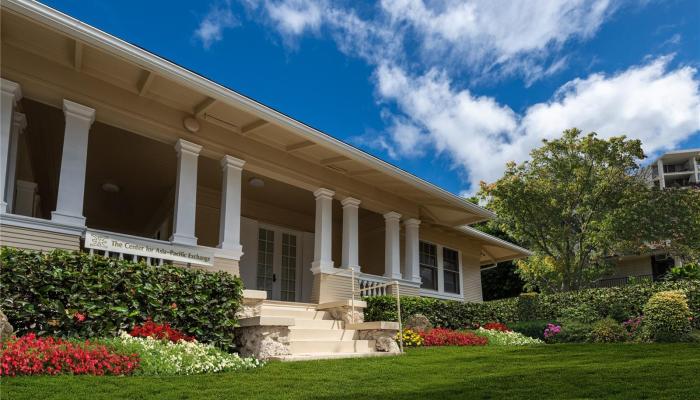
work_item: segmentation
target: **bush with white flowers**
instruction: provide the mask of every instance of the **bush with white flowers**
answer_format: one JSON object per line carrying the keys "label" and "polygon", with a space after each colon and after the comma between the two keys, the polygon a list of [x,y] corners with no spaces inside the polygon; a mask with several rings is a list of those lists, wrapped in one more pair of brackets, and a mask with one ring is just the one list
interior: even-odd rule
{"label": "bush with white flowers", "polygon": [[523,346],[528,345],[543,344],[544,342],[538,339],[529,337],[517,332],[511,331],[488,330],[480,327],[476,332],[479,335],[488,338],[488,345],[503,346]]}
{"label": "bush with white flowers", "polygon": [[111,346],[116,352],[128,354],[137,353],[140,358],[140,367],[134,374],[151,375],[187,375],[251,369],[263,366],[265,363],[254,358],[243,358],[235,354],[229,354],[209,344],[200,343],[196,341],[187,341],[181,340],[175,343],[150,337],[134,337],[124,331],[117,338],[104,340],[104,344]]}

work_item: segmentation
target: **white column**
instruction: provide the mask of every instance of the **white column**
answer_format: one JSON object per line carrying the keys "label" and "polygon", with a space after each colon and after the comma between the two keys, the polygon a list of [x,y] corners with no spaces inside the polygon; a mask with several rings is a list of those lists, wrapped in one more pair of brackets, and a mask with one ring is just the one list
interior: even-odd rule
{"label": "white column", "polygon": [[334,266],[332,259],[332,200],[335,193],[327,189],[321,188],[313,192],[316,200],[315,223],[315,228],[314,259],[311,270],[315,274],[331,270]]}
{"label": "white column", "polygon": [[405,231],[405,264],[404,279],[411,280],[414,282],[421,282],[419,263],[419,228],[421,221],[417,219],[409,219],[404,221]]}
{"label": "white column", "polygon": [[222,192],[220,212],[220,225],[219,238],[220,242],[218,247],[229,252],[233,258],[240,259],[242,252],[242,247],[240,238],[241,222],[241,190],[242,168],[246,161],[227,155],[225,155],[221,161],[223,177],[222,186]]}
{"label": "white column", "polygon": [[342,248],[342,268],[349,269],[353,269],[360,272],[359,259],[358,226],[358,208],[361,201],[355,198],[347,197],[341,203],[343,207],[343,225]]}
{"label": "white column", "polygon": [[659,188],[664,190],[665,186],[664,169],[663,160],[659,159],[657,162],[658,175],[659,179]]}
{"label": "white column", "polygon": [[195,235],[196,198],[197,190],[197,176],[198,156],[202,146],[187,141],[179,138],[175,146],[178,158],[176,188],[175,205],[173,227],[173,233],[170,239],[174,243],[193,246],[197,246],[197,239]]}
{"label": "white column", "polygon": [[85,226],[85,219],[83,215],[83,209],[89,130],[95,118],[95,110],[86,106],[63,99],[63,109],[65,117],[65,128],[56,210],[52,212],[52,221],[79,226]]}
{"label": "white column", "polygon": [[390,212],[385,214],[384,213],[385,225],[385,277],[393,279],[400,279],[402,278],[400,266],[400,221],[401,215],[395,212]]}
{"label": "white column", "polygon": [[25,115],[16,111],[13,116],[9,150],[8,163],[6,198],[8,212],[16,213],[14,203],[15,205],[15,186],[18,157],[18,152],[20,135],[24,132],[27,124]]}
{"label": "white column", "polygon": [[32,217],[34,216],[35,202],[38,185],[34,182],[30,182],[21,180],[17,180],[16,185],[16,199],[13,213]]}
{"label": "white column", "polygon": [[22,96],[20,87],[17,83],[3,79],[1,79],[0,84],[1,95],[0,102],[0,213],[7,213],[7,203],[5,198],[5,194],[7,189],[8,174],[9,156],[11,137],[12,122],[14,114],[14,106],[20,100]]}

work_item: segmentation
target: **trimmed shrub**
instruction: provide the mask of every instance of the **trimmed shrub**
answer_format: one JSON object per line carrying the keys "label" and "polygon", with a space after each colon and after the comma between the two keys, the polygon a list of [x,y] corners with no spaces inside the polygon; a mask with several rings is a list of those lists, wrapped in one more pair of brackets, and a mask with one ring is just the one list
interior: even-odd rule
{"label": "trimmed shrub", "polygon": [[533,321],[526,321],[510,323],[509,326],[514,332],[517,332],[529,337],[537,339],[544,340],[544,332],[548,324],[548,321],[542,320],[535,320]]}
{"label": "trimmed shrub", "polygon": [[[559,318],[568,319],[566,315],[562,315],[562,310],[574,307],[585,307],[590,310],[594,310],[595,321],[609,316],[621,319],[641,315],[646,302],[655,293],[670,290],[681,290],[687,297],[689,306],[694,317],[693,322],[695,327],[700,327],[700,281],[677,281],[619,287],[589,289],[578,291],[533,295],[529,294],[514,298],[504,299],[480,303],[467,303],[419,297],[401,297],[402,315],[408,316],[418,313],[425,315],[434,326],[456,329],[478,325],[494,321],[506,323],[533,320],[553,321]],[[397,319],[395,297],[390,296],[366,297],[365,320],[370,321],[384,320],[393,322]]]}
{"label": "trimmed shrub", "polygon": [[680,266],[675,266],[670,269],[664,277],[665,280],[675,281],[682,280],[700,280],[700,263],[685,263]]}
{"label": "trimmed shrub", "polygon": [[659,342],[673,342],[686,340],[691,331],[691,324],[690,320],[691,316],[686,296],[681,291],[667,291],[657,293],[650,298],[644,308],[644,318],[643,325],[644,335],[646,339]]}
{"label": "trimmed shrub", "polygon": [[627,330],[619,323],[611,318],[605,318],[594,323],[591,329],[589,340],[592,342],[599,343],[607,343],[620,342],[625,340],[627,336]]}
{"label": "trimmed shrub", "polygon": [[592,325],[576,321],[563,321],[561,324],[561,328],[559,332],[553,336],[547,337],[547,342],[552,343],[583,343],[588,341],[592,330]]}
{"label": "trimmed shrub", "polygon": [[574,321],[585,323],[589,324],[599,320],[599,315],[597,311],[590,305],[586,303],[583,303],[576,306],[562,308],[559,313],[560,313],[559,318]]}
{"label": "trimmed shrub", "polygon": [[203,342],[209,342],[227,350],[234,349],[233,332],[236,321],[235,315],[242,299],[242,281],[225,272],[212,273],[194,269],[169,265],[155,266],[99,256],[91,257],[87,254],[62,251],[43,253],[3,247],[0,251],[0,291],[3,309],[19,336],[32,331],[41,336],[82,337],[103,337],[116,336],[120,330],[126,330],[151,318],[155,322],[168,322],[176,329]]}

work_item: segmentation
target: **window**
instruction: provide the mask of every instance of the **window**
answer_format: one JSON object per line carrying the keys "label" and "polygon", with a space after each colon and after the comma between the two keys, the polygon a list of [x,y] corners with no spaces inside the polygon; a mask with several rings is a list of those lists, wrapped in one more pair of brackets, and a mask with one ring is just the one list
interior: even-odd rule
{"label": "window", "polygon": [[282,263],[281,278],[281,300],[286,301],[295,301],[296,286],[297,248],[297,236],[285,233],[282,236],[282,255],[281,259]]}
{"label": "window", "polygon": [[458,294],[460,293],[459,274],[459,253],[453,249],[443,248],[443,265],[444,287],[444,292]]}
{"label": "window", "polygon": [[434,290],[438,290],[438,273],[437,246],[424,242],[420,242],[420,274],[422,283],[421,288]]}

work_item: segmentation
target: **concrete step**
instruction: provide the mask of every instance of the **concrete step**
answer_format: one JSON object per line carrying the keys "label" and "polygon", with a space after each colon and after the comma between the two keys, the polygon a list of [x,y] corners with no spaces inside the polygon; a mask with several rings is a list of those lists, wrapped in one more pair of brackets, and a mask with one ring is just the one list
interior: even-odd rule
{"label": "concrete step", "polygon": [[290,341],[310,341],[308,340],[317,341],[349,341],[357,339],[357,331],[353,330],[329,329],[297,329],[293,327],[291,328],[289,337]]}
{"label": "concrete step", "polygon": [[376,357],[395,356],[401,355],[401,353],[375,352],[359,353],[321,353],[299,354],[281,356],[273,357],[272,359],[288,362],[300,361],[323,360],[333,359],[354,358]]}
{"label": "concrete step", "polygon": [[344,330],[344,324],[342,321],[334,320],[307,319],[306,319],[294,319],[295,324],[289,328],[293,330],[300,329],[325,329]]}
{"label": "concrete step", "polygon": [[261,316],[287,317],[302,320],[326,320],[331,319],[330,315],[327,311],[305,310],[291,308],[275,307],[268,307],[262,306],[260,313]]}
{"label": "concrete step", "polygon": [[332,341],[319,341],[310,340],[306,341],[290,341],[290,351],[292,355],[299,354],[337,353],[369,353],[375,351],[375,344],[373,340]]}
{"label": "concrete step", "polygon": [[275,308],[292,309],[305,311],[309,311],[316,310],[318,305],[310,303],[290,302],[271,300],[264,300],[262,304],[262,308]]}

